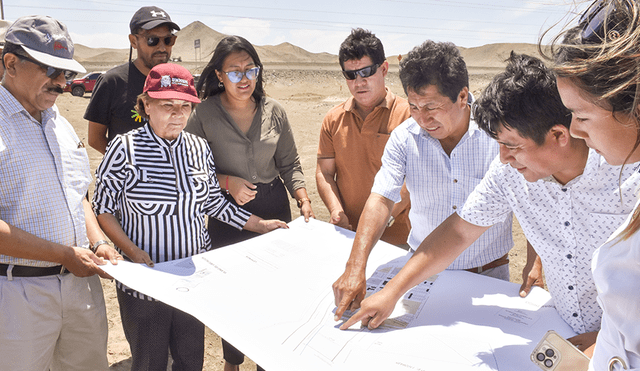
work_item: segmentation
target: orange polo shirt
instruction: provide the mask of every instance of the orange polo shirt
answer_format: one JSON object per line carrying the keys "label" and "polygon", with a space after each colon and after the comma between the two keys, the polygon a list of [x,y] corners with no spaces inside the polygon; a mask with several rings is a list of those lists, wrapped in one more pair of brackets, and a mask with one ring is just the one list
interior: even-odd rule
{"label": "orange polo shirt", "polygon": [[[374,182],[375,176],[381,166],[381,158],[384,152],[384,148],[392,130],[410,117],[409,106],[406,100],[399,97],[387,90],[386,99],[370,113],[364,122],[355,111],[355,101],[352,96],[345,102],[331,109],[325,117],[321,128],[319,145],[317,158],[321,159],[334,158],[336,163],[336,180],[340,195],[340,200],[351,225],[356,229],[361,214]],[[397,245],[406,243],[410,228],[410,223],[408,218],[409,206],[397,216],[392,227],[386,229],[382,237],[384,241]]]}

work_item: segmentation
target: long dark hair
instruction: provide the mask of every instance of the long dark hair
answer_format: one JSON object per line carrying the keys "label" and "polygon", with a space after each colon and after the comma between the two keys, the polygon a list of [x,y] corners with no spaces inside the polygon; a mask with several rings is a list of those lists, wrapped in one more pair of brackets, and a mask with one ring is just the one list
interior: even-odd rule
{"label": "long dark hair", "polygon": [[254,91],[252,96],[256,102],[259,102],[265,94],[263,87],[263,66],[257,52],[252,44],[244,38],[239,36],[227,36],[219,42],[214,51],[212,58],[203,71],[196,87],[200,99],[203,100],[206,98],[223,92],[225,87],[219,87],[220,81],[214,71],[221,71],[225,60],[229,54],[243,51],[249,54],[256,66],[260,67],[260,71],[257,77]]}

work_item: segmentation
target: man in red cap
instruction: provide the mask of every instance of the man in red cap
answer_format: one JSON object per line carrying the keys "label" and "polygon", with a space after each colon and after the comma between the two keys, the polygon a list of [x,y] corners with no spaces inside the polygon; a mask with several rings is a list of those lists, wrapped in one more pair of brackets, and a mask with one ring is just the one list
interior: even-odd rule
{"label": "man in red cap", "polygon": [[113,68],[101,76],[97,81],[84,117],[88,122],[88,142],[90,146],[104,154],[108,143],[118,134],[123,134],[144,124],[145,120],[137,114],[134,108],[136,104],[137,96],[142,93],[146,76],[153,67],[159,64],[168,62],[171,56],[171,51],[177,37],[174,32],[181,29],[177,24],[173,22],[167,12],[155,6],[141,7],[130,20],[130,32],[129,39],[131,48],[136,49],[137,56],[135,60]]}

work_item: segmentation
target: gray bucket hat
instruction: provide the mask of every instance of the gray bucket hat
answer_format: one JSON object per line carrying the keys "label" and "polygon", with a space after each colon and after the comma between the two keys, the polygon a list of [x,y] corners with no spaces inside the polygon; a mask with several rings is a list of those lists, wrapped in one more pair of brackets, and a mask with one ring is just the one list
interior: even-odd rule
{"label": "gray bucket hat", "polygon": [[58,21],[48,16],[33,15],[19,18],[10,26],[5,35],[5,41],[14,44],[19,45],[34,59],[48,66],[65,70],[82,73],[86,72],[85,68],[79,63],[73,59],[74,49],[74,45],[65,25]]}

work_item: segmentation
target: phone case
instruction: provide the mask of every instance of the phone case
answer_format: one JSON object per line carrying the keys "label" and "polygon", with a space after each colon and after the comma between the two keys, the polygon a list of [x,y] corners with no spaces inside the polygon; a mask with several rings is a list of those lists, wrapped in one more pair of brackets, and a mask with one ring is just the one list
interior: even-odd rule
{"label": "phone case", "polygon": [[572,344],[553,330],[549,330],[534,349],[530,356],[532,361],[540,368],[547,371],[586,371],[590,362],[589,358]]}

